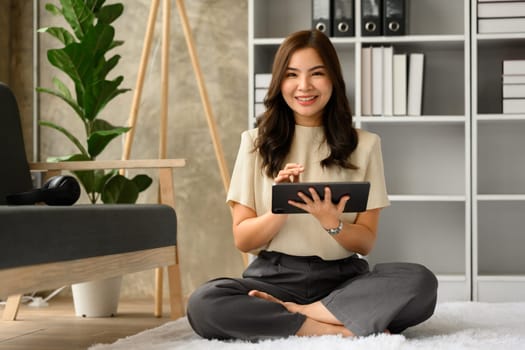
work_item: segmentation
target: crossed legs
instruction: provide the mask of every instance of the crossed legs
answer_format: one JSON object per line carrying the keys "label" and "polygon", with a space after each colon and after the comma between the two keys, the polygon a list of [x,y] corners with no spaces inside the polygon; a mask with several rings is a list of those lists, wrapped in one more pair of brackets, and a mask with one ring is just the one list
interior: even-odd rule
{"label": "crossed legs", "polygon": [[[194,330],[204,338],[254,340],[295,335],[308,336],[337,334],[348,337],[355,335],[360,336],[383,332],[401,333],[406,328],[422,322],[432,315],[436,300],[437,281],[432,273],[421,265],[400,263],[377,265],[373,271],[361,274],[334,288],[323,297],[320,293],[308,294],[316,288],[324,288],[329,280],[322,270],[311,270],[295,274],[282,265],[273,265],[269,267],[267,263],[249,267],[249,277],[240,279],[219,279],[208,282],[192,294],[188,306],[188,318]],[[315,276],[305,284],[296,282],[304,276]],[[336,269],[333,274],[341,272]]]}
{"label": "crossed legs", "polygon": [[302,336],[339,335],[347,337],[355,335],[349,330],[319,301],[310,304],[302,305],[292,302],[285,302],[265,292],[255,290],[251,290],[248,294],[253,297],[256,297],[283,305],[290,313],[298,313],[307,316],[304,322],[295,335]]}

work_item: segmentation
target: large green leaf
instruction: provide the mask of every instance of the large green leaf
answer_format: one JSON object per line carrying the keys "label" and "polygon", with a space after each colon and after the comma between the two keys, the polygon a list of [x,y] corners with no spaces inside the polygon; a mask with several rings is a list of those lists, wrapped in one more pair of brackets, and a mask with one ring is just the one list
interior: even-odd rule
{"label": "large green leaf", "polygon": [[102,193],[101,198],[103,202],[107,204],[122,203],[128,203],[130,204],[135,203],[138,198],[139,191],[137,187],[134,182],[121,175],[116,175],[109,180],[106,184]]}
{"label": "large green leaf", "polygon": [[52,49],[48,50],[47,55],[48,60],[51,64],[65,73],[72,79],[76,87],[80,86],[83,90],[81,75],[79,71],[79,66],[82,64],[78,61],[85,61],[82,57],[87,55],[82,52],[81,44],[73,43],[61,49]]}
{"label": "large green leaf", "polygon": [[91,124],[90,122],[90,127],[89,134],[93,133],[97,131],[113,130],[114,129],[118,127],[113,125],[112,124],[105,120],[100,118],[96,118]]}
{"label": "large green leaf", "polygon": [[110,58],[110,59],[106,61],[98,67],[97,66],[97,70],[96,74],[99,78],[100,79],[105,79],[108,73],[117,65],[120,60],[121,56],[119,55],[115,55]]}
{"label": "large green leaf", "polygon": [[99,170],[75,171],[74,173],[79,179],[89,196],[92,202],[94,203],[97,201],[101,194],[105,185],[109,179],[116,175],[115,171],[106,172],[103,170],[97,169]]}
{"label": "large green leaf", "polygon": [[133,181],[137,187],[140,193],[141,192],[147,189],[152,183],[152,178],[144,174],[139,174],[132,178],[131,181]]}
{"label": "large green leaf", "polygon": [[86,87],[83,104],[85,113],[84,117],[88,120],[94,120],[105,106],[113,99],[117,96],[129,90],[130,89],[117,89],[123,80],[123,76],[120,76],[111,81],[106,80],[102,80]]}
{"label": "large green leaf", "polygon": [[83,90],[83,95],[77,95],[79,102],[84,108],[85,113],[84,117],[89,120],[93,120],[111,99],[118,95],[118,87],[124,78],[119,77],[112,81],[104,80],[105,75],[101,76],[99,74],[108,71],[114,63],[113,61],[108,64],[104,59],[104,55],[110,47],[113,40],[114,30],[111,26],[103,24],[99,24],[86,35],[83,45],[85,50],[90,50],[93,54],[89,62],[86,62],[89,69],[84,71],[84,67],[79,67],[79,71],[81,75]]}
{"label": "large green leaf", "polygon": [[85,1],[87,7],[94,13],[98,13],[105,2],[105,0],[82,0]]}
{"label": "large green leaf", "polygon": [[96,75],[96,71],[101,71],[101,69],[93,69],[101,64],[105,64],[104,55],[110,47],[113,41],[114,33],[114,29],[108,25],[101,24],[91,29],[81,43],[72,43],[61,49],[52,49],[48,51],[48,59],[52,65],[56,67],[68,75],[74,81],[77,97],[77,101],[79,105],[84,107],[84,94],[87,86],[94,84],[100,80]]}
{"label": "large green leaf", "polygon": [[93,27],[95,17],[93,13],[86,5],[85,1],[77,0],[60,0],[62,7],[62,12],[64,17],[73,30],[77,38],[81,40],[91,27]]}
{"label": "large green leaf", "polygon": [[100,176],[96,177],[96,181],[94,190],[98,193],[102,193],[104,188],[106,184],[112,177],[117,175],[119,171],[115,170],[109,170],[111,171],[101,173]]}
{"label": "large green leaf", "polygon": [[64,44],[65,45],[75,42],[75,39],[73,35],[64,28],[58,27],[44,27],[46,28],[42,28],[38,29],[38,32],[47,33],[54,37]]}
{"label": "large green leaf", "polygon": [[94,205],[98,199],[99,195],[95,189],[96,177],[96,172],[100,172],[100,170],[94,171],[96,170],[86,170],[84,171],[73,171],[74,175],[78,178],[82,186],[85,190],[90,200]]}
{"label": "large green leaf", "polygon": [[110,130],[104,130],[98,131],[91,133],[87,141],[88,145],[88,151],[91,157],[95,157],[99,155],[114,138],[128,131],[131,128],[125,127],[121,127]]}
{"label": "large green leaf", "polygon": [[106,184],[102,192],[101,197],[102,201],[107,204],[120,203],[129,203],[127,204],[135,203],[138,198],[139,192],[143,191],[151,185],[152,179],[146,175],[137,175],[131,180],[121,175],[114,175]]}
{"label": "large green leaf", "polygon": [[124,8],[122,4],[120,3],[115,3],[117,4],[112,4],[102,7],[98,13],[96,13],[96,18],[97,16],[98,21],[106,24],[110,24],[116,20],[116,19],[122,15]]}
{"label": "large green leaf", "polygon": [[51,3],[47,3],[45,6],[45,9],[52,14],[56,16],[61,15],[62,15],[62,11],[55,5]]}
{"label": "large green leaf", "polygon": [[122,41],[114,40],[112,44],[109,49],[111,50],[112,49],[118,46],[120,46],[124,44],[124,41]]}
{"label": "large green leaf", "polygon": [[95,177],[94,170],[88,170],[84,171],[73,171],[73,173],[78,179],[81,185],[87,193],[90,200],[93,204],[97,202],[97,197],[96,192],[93,191],[94,185],[93,185],[95,181],[94,180]]}
{"label": "large green leaf", "polygon": [[91,54],[94,59],[91,63],[91,67],[96,66],[100,63],[100,60],[104,58],[104,56],[111,46],[112,45],[115,32],[113,27],[107,24],[99,23],[88,32],[82,43],[83,48],[91,50]]}
{"label": "large green leaf", "polygon": [[52,82],[53,80],[53,84],[62,95],[63,96],[68,100],[72,100],[72,96],[70,91],[68,87],[59,79],[55,77],[53,77]]}
{"label": "large green leaf", "polygon": [[79,179],[79,180],[86,191],[92,203],[95,203],[99,198],[107,181],[117,173],[114,171],[110,171],[106,173],[104,170],[97,170],[75,171],[74,173]]}

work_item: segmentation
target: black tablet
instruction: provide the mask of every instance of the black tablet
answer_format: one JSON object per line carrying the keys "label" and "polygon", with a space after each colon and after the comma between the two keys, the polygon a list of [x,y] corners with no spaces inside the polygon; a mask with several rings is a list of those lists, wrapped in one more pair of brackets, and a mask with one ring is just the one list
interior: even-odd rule
{"label": "black tablet", "polygon": [[350,199],[346,204],[344,212],[361,212],[366,210],[370,185],[369,182],[312,182],[308,183],[278,183],[273,185],[272,190],[272,212],[276,214],[285,214],[304,213],[303,210],[288,204],[288,200],[303,202],[297,194],[299,191],[311,197],[309,190],[311,187],[315,188],[320,197],[324,198],[324,188],[329,185],[332,195],[332,201],[335,203],[339,202],[340,198],[345,195],[349,195]]}

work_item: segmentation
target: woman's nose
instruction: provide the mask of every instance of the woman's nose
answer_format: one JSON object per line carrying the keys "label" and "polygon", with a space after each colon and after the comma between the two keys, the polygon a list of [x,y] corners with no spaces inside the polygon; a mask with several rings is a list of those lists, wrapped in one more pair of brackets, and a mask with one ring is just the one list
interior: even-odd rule
{"label": "woman's nose", "polygon": [[301,77],[299,80],[299,84],[298,88],[301,90],[306,90],[310,89],[311,85],[311,81],[310,81],[309,77],[305,76],[307,77]]}

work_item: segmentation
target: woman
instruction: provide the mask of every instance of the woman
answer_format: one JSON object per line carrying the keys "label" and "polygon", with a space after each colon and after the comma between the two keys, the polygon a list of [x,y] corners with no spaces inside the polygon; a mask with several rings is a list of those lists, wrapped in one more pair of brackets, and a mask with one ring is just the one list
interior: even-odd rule
{"label": "woman", "polygon": [[[374,246],[381,209],[389,205],[385,185],[380,140],[377,135],[354,128],[338,57],[329,39],[319,31],[300,31],[289,36],[279,48],[274,61],[271,82],[265,104],[267,110],[260,120],[258,128],[243,133],[227,199],[233,211],[233,233],[236,246],[242,251],[258,255],[239,279],[222,278],[210,281],[195,291],[190,298],[187,311],[190,324],[199,335],[206,338],[256,340],[270,337],[303,336],[334,334],[363,336],[380,332],[398,333],[429,318],[433,313],[436,301],[437,280],[431,271],[420,265],[404,263],[377,264],[371,272],[367,262],[358,255],[367,255]],[[271,209],[271,188],[274,183],[299,182],[367,181],[371,184],[367,210],[361,213],[342,213],[348,196],[343,197],[336,205],[332,204],[330,189],[325,188],[323,201],[315,190],[311,189],[311,197],[299,194],[304,203],[291,202],[309,214],[272,214]]]}

